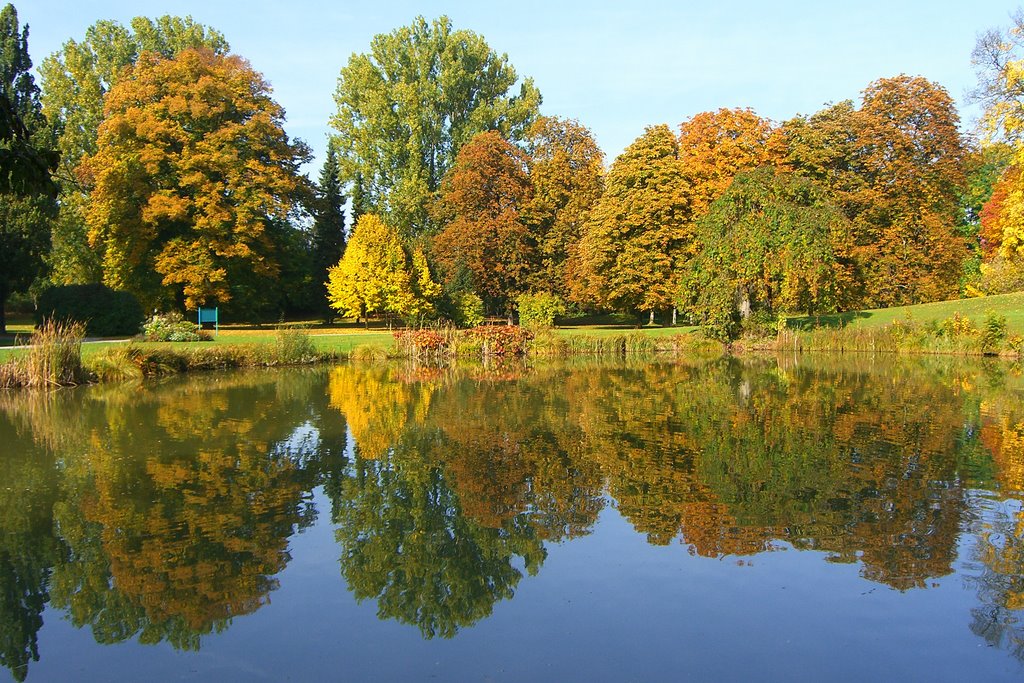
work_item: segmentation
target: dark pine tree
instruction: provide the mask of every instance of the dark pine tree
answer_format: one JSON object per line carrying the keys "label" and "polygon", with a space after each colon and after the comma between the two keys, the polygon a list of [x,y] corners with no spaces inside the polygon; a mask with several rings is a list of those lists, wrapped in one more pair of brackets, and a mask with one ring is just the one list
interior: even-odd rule
{"label": "dark pine tree", "polygon": [[57,155],[45,146],[46,127],[40,104],[40,92],[30,72],[32,65],[28,52],[28,25],[20,30],[16,9],[8,3],[0,12],[0,334],[6,333],[5,305],[10,294],[28,287],[44,270],[44,258],[50,247],[50,222],[56,211],[56,191],[51,174],[56,169]]}
{"label": "dark pine tree", "polygon": [[334,319],[335,312],[327,303],[326,283],[328,278],[328,270],[339,262],[344,252],[346,242],[345,231],[345,218],[343,208],[345,197],[339,177],[339,167],[336,152],[333,145],[329,145],[328,152],[318,183],[312,239],[314,275],[318,296],[318,310],[327,322]]}

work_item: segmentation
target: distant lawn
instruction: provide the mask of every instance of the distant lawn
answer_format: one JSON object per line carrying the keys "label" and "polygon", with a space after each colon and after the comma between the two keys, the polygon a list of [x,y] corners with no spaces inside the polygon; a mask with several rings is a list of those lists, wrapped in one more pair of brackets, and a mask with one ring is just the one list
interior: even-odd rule
{"label": "distant lawn", "polygon": [[931,321],[939,322],[952,317],[956,312],[980,326],[989,311],[1005,316],[1011,333],[1024,334],[1024,292],[1008,294],[939,302],[900,307],[849,312],[819,316],[789,317],[789,327],[800,329],[809,329],[815,327],[839,327],[864,328],[882,327],[896,320],[923,323]]}

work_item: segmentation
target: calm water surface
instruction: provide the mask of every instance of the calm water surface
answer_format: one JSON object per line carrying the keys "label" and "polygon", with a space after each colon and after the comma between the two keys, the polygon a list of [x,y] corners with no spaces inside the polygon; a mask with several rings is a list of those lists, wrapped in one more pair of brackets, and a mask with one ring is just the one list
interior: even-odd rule
{"label": "calm water surface", "polygon": [[1023,680],[1024,670],[1024,381],[1019,367],[938,359],[802,359],[435,369],[387,366],[209,375],[144,387],[98,387],[51,394],[0,392],[0,680],[495,680]]}

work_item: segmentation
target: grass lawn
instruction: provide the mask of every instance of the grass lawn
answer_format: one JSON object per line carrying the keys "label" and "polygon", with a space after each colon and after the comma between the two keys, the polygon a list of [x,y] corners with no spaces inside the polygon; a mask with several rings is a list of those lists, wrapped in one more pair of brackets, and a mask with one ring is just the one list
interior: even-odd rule
{"label": "grass lawn", "polygon": [[951,317],[956,313],[971,320],[975,325],[980,326],[989,310],[1005,316],[1009,333],[1024,334],[1024,292],[1008,294],[872,310],[848,312],[814,317],[808,316],[789,318],[789,327],[807,329],[817,326],[863,328],[882,327],[896,320],[924,323],[931,321],[940,322]]}
{"label": "grass lawn", "polygon": [[[324,325],[298,322],[285,325],[306,328],[318,350],[348,352],[354,348],[365,345],[391,348],[394,343],[393,335],[384,323],[372,323],[368,331],[363,325],[344,322],[332,325]],[[579,323],[556,328],[555,333],[561,336],[611,337],[621,335],[640,334],[653,337],[667,337],[696,330],[696,327],[639,327],[616,320],[589,320]],[[251,344],[272,343],[276,333],[276,326],[226,325],[221,327],[214,341],[166,343],[136,342],[151,346],[184,349],[191,347],[208,347],[212,344]],[[83,344],[83,357],[96,354],[113,345],[124,344],[125,340],[95,340]],[[16,337],[12,334],[0,339],[0,361],[25,354],[24,349],[6,349],[1,347],[14,345]],[[10,332],[22,336],[18,343],[25,343],[24,337],[32,332],[32,321],[28,320],[14,320],[8,327]]]}

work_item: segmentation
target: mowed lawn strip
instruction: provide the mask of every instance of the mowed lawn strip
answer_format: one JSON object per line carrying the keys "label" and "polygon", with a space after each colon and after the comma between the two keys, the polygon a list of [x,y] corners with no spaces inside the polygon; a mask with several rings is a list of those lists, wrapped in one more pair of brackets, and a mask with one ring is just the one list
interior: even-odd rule
{"label": "mowed lawn strip", "polygon": [[958,313],[980,327],[989,311],[1006,317],[1008,332],[1012,334],[1024,334],[1024,292],[1007,294],[871,310],[849,312],[818,316],[802,316],[789,318],[789,328],[808,329],[815,327],[839,327],[864,328],[883,327],[896,321],[921,323],[938,322],[951,318]]}

